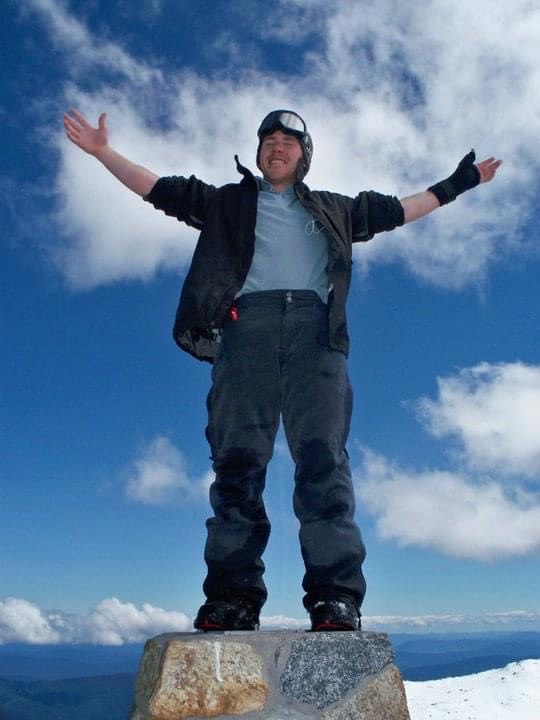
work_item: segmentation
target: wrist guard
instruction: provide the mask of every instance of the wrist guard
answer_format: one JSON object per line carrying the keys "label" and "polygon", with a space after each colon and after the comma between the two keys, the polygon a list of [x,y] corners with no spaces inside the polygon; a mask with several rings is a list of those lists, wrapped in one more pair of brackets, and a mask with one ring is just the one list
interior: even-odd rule
{"label": "wrist guard", "polygon": [[454,173],[444,180],[439,182],[428,188],[428,190],[435,194],[441,206],[454,200],[460,194],[474,187],[480,183],[480,172],[474,164],[476,156],[474,150],[471,150],[460,162]]}

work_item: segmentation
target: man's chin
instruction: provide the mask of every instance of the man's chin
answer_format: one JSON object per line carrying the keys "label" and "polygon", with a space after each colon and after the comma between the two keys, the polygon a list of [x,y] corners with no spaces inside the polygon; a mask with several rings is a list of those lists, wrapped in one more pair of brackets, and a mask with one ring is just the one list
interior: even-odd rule
{"label": "man's chin", "polygon": [[289,185],[294,183],[294,176],[289,173],[269,172],[271,173],[264,173],[264,179],[271,184],[285,184]]}

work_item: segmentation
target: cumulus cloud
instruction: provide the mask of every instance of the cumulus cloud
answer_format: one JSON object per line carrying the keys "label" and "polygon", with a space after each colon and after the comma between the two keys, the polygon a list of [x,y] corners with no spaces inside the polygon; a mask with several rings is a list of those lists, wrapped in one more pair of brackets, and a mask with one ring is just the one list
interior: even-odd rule
{"label": "cumulus cloud", "polygon": [[[144,602],[141,607],[114,597],[105,599],[99,603],[86,614],[72,614],[59,611],[44,610],[34,603],[21,598],[8,597],[0,601],[0,644],[13,642],[32,644],[89,644],[119,646],[128,643],[140,643],[156,635],[168,632],[192,632],[192,617],[180,611],[163,609]],[[515,611],[478,615],[372,616],[363,616],[364,629],[392,632],[441,632],[483,630],[533,630],[540,627],[540,612],[519,610]],[[263,616],[261,618],[261,628],[268,630],[282,629],[291,630],[305,630],[308,625],[307,616],[296,618],[283,615]]]}
{"label": "cumulus cloud", "polygon": [[213,472],[209,470],[201,478],[193,478],[188,475],[184,455],[167,437],[158,435],[141,451],[127,472],[126,493],[131,500],[151,505],[166,505],[183,500],[207,497],[209,487],[214,477]]}
{"label": "cumulus cloud", "polygon": [[[534,189],[539,171],[540,145],[540,68],[537,61],[537,39],[540,33],[540,9],[526,0],[517,0],[510,6],[502,0],[446,3],[442,0],[428,0],[413,7],[391,0],[368,4],[356,13],[345,0],[329,5],[319,0],[294,0],[279,4],[284,13],[261,18],[260,32],[296,46],[298,73],[287,76],[247,65],[245,57],[210,80],[181,69],[164,81],[150,59],[136,61],[120,46],[94,36],[56,0],[26,0],[45,19],[53,41],[62,42],[77,68],[106,65],[122,82],[90,92],[66,88],[66,100],[75,101],[94,121],[101,110],[108,110],[115,148],[159,174],[195,174],[216,184],[235,179],[231,155],[236,151],[253,166],[256,117],[275,106],[294,106],[307,118],[315,140],[315,156],[309,184],[353,194],[366,187],[406,196],[449,174],[472,145],[482,157],[494,153],[506,160],[494,183],[473,191],[427,219],[380,237],[356,250],[358,263],[365,271],[376,262],[401,261],[416,275],[436,285],[457,288],[482,281],[493,262],[535,246],[524,237],[524,228],[535,207]],[[54,256],[65,278],[75,286],[91,286],[124,278],[147,278],[159,270],[185,266],[193,247],[194,235],[170,219],[164,220],[137,199],[120,198],[128,192],[106,179],[106,172],[58,137],[61,160],[57,179],[60,226],[65,240]],[[160,126],[153,114],[158,106],[168,121]],[[292,12],[295,34],[284,32],[291,26]]]}
{"label": "cumulus cloud", "polygon": [[409,471],[365,448],[362,466],[355,473],[358,493],[367,510],[376,517],[377,532],[381,538],[395,541],[402,546],[417,546],[434,549],[450,556],[480,560],[498,560],[535,552],[540,549],[540,502],[537,496],[522,489],[508,489],[502,483],[489,479],[480,479],[455,472],[436,470]]}
{"label": "cumulus cloud", "polygon": [[[374,261],[401,260],[415,273],[436,284],[457,287],[482,279],[497,253],[503,251],[503,239],[515,246],[519,243],[519,218],[532,212],[531,195],[524,204],[509,182],[523,183],[523,190],[538,171],[538,117],[533,121],[534,129],[524,128],[530,113],[537,113],[539,75],[534,38],[540,27],[540,11],[527,2],[518,2],[510,8],[502,2],[451,3],[433,0],[410,7],[393,0],[364,7],[361,13],[351,13],[347,2],[338,2],[335,12],[321,15],[320,31],[326,40],[326,52],[315,55],[319,75],[326,71],[349,105],[346,116],[353,119],[356,135],[348,133],[355,177],[391,191],[396,188],[405,193],[426,187],[435,176],[444,177],[455,163],[456,154],[474,145],[480,154],[499,153],[508,162],[494,184],[459,198],[459,213],[453,205],[403,231],[386,235],[365,247],[358,257],[367,265]],[[535,160],[528,164],[529,142],[535,149]],[[519,177],[524,164],[527,178]]]}
{"label": "cumulus cloud", "polygon": [[362,463],[355,473],[358,493],[367,510],[375,516],[378,534],[403,546],[413,545],[432,548],[449,555],[482,560],[495,560],[535,553],[540,549],[540,487],[538,481],[540,466],[540,367],[519,362],[492,364],[483,362],[473,367],[459,370],[453,375],[438,379],[437,399],[423,398],[415,404],[419,419],[436,438],[454,436],[458,448],[449,458],[453,466],[448,469],[406,469],[367,448],[362,448]]}
{"label": "cumulus cloud", "polygon": [[86,643],[105,645],[121,645],[125,643],[142,642],[149,637],[166,632],[183,632],[192,628],[191,619],[182,612],[167,610],[145,603],[139,608],[131,603],[124,603],[116,598],[108,598],[102,601],[86,615],[69,614],[61,611],[47,611],[24,599],[11,597],[0,601],[0,644],[11,642],[19,642],[33,644]]}
{"label": "cumulus cloud", "polygon": [[418,405],[419,415],[431,433],[436,437],[454,436],[462,444],[464,460],[472,467],[500,474],[519,474],[538,479],[540,474],[540,367],[519,362],[494,364],[484,363],[461,370],[457,375],[438,379],[438,398],[434,400],[424,398]]}
{"label": "cumulus cloud", "polygon": [[60,642],[61,635],[51,624],[39,607],[32,603],[23,599],[11,597],[0,601],[0,643],[21,642],[40,644],[52,644]]}
{"label": "cumulus cloud", "polygon": [[140,609],[131,603],[123,603],[116,598],[108,598],[99,603],[93,611],[79,623],[80,632],[87,635],[94,643],[106,645],[120,645],[127,642],[140,642],[154,635],[174,631],[186,631],[192,628],[190,617],[181,612],[167,610],[144,603]]}

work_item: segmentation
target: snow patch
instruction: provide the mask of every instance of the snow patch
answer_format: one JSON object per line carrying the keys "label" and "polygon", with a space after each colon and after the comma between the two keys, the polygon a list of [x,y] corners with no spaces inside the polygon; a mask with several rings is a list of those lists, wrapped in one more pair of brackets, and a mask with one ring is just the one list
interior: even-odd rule
{"label": "snow patch", "polygon": [[504,668],[457,678],[447,678],[435,681],[417,682],[406,681],[405,686],[411,720],[445,720],[449,718],[455,718],[459,720],[540,720],[540,660],[527,660],[508,665]]}

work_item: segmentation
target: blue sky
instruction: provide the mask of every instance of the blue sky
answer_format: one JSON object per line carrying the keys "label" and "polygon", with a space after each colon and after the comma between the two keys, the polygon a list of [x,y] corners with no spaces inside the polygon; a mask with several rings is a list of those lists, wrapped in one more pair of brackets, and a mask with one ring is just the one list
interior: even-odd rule
{"label": "blue sky", "polygon": [[[63,135],[61,112],[75,105],[96,123],[99,112],[108,112],[111,145],[158,174],[194,174],[214,184],[235,181],[234,152],[254,168],[257,123],[273,107],[294,107],[306,118],[316,146],[308,184],[350,194],[370,188],[402,197],[447,176],[471,146],[480,159],[493,155],[505,161],[496,179],[415,224],[380,236],[355,251],[355,273],[348,305],[355,407],[349,445],[358,499],[358,519],[368,548],[365,626],[389,629],[540,628],[540,405],[538,185],[540,174],[540,73],[536,59],[540,12],[525,1],[481,0],[474,5],[427,0],[407,9],[392,0],[370,3],[304,1],[219,3],[163,0],[128,2],[28,0],[7,3],[1,43],[3,136],[0,265],[2,304],[0,514],[0,640],[124,642],[170,628],[187,629],[202,599],[204,522],[209,513],[206,494],[211,475],[204,433],[210,367],[178,351],[170,336],[177,298],[196,239],[195,232],[159,214],[113,180],[96,161],[72,146]],[[293,625],[306,619],[301,604],[302,568],[291,501],[293,469],[281,434],[268,475],[266,499],[274,530],[265,556],[269,597],[264,616]]]}

